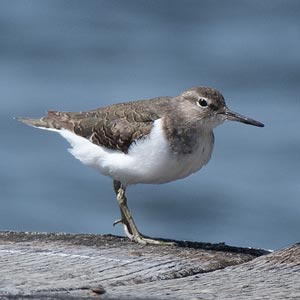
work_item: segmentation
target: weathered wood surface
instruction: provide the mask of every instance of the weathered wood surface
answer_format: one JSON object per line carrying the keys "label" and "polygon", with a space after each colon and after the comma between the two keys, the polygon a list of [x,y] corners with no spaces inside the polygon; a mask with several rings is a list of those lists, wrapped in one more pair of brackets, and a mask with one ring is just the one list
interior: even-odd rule
{"label": "weathered wood surface", "polygon": [[288,248],[269,254],[260,250],[230,247],[223,244],[212,244],[179,242],[179,246],[145,246],[136,244],[122,238],[113,236],[25,233],[7,232],[0,232],[0,299],[101,299],[105,300],[121,299],[125,300],[164,299],[229,299],[233,300],[254,299],[300,299],[300,245],[296,244]]}

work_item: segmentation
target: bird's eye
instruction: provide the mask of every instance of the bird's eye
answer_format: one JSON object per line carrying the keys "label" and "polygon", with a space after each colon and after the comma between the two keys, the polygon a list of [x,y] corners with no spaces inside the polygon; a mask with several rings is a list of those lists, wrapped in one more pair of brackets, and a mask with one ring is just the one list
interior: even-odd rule
{"label": "bird's eye", "polygon": [[202,98],[200,98],[197,102],[198,105],[202,107],[204,107],[208,106],[208,103],[206,99]]}

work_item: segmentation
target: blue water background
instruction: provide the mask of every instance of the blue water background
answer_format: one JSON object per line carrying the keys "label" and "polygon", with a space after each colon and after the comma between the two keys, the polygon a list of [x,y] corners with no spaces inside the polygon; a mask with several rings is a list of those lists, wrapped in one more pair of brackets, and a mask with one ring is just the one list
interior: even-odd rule
{"label": "blue water background", "polygon": [[86,1],[36,0],[16,1],[1,0],[0,5],[0,182],[0,230],[13,230],[84,233],[101,233],[124,234],[121,226],[112,227],[112,222],[120,216],[112,188],[111,180],[82,165],[67,152],[67,144],[59,135],[28,127],[12,119],[16,116],[40,117],[49,109],[72,111],[86,110],[118,102],[166,95],[175,96],[190,87],[198,85],[217,87],[223,93],[230,108],[265,123],[264,129],[231,122],[227,122],[215,130],[216,141],[212,160],[201,171],[183,180],[163,185],[139,185],[128,188],[129,204],[140,230],[150,236],[211,242],[225,242],[232,245],[260,247],[275,249],[300,241],[300,1],[271,0],[187,1]]}

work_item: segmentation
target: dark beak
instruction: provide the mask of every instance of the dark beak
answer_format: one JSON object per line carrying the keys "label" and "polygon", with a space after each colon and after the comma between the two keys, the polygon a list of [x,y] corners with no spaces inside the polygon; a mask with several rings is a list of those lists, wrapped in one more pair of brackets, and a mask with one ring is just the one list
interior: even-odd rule
{"label": "dark beak", "polygon": [[251,125],[259,127],[264,127],[264,124],[255,120],[244,116],[232,111],[227,108],[226,109],[225,111],[220,113],[221,114],[225,115],[225,116],[227,120],[236,121]]}

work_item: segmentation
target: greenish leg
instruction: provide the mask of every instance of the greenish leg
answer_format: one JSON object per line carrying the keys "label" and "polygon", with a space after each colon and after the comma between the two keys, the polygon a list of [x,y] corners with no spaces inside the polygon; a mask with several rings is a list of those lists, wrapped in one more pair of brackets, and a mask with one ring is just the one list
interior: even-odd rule
{"label": "greenish leg", "polygon": [[132,216],[127,206],[127,200],[125,194],[125,189],[122,185],[120,181],[114,180],[113,183],[114,188],[119,206],[121,214],[121,219],[114,222],[113,226],[114,225],[121,223],[123,224],[125,233],[129,239],[138,243],[143,244],[147,244],[168,245],[172,245],[175,243],[171,243],[144,237],[138,230],[136,226]]}

